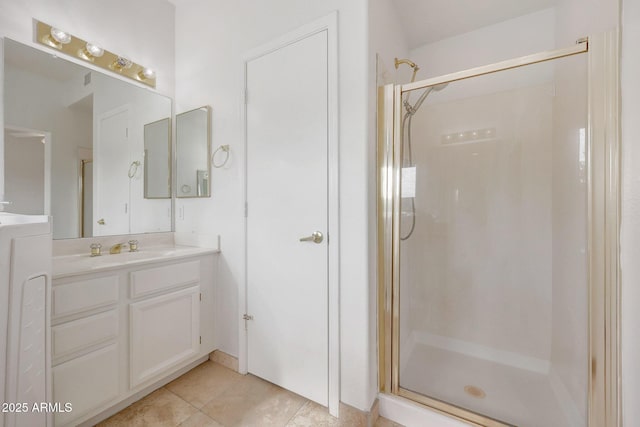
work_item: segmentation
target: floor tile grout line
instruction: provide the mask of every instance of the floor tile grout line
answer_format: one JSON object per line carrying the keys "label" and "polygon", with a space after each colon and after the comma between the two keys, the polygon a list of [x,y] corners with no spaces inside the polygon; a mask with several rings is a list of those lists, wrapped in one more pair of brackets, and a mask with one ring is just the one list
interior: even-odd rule
{"label": "floor tile grout line", "polygon": [[166,389],[166,385],[161,388],[165,389],[168,392],[175,396],[179,399],[195,409],[197,410],[195,411],[199,411],[201,410],[175,393],[167,388]]}
{"label": "floor tile grout line", "polygon": [[294,419],[298,416],[298,415],[303,409],[305,407],[311,403],[311,401],[305,398],[305,401],[295,413],[285,422],[284,427],[285,427]]}
{"label": "floor tile grout line", "polygon": [[[210,416],[205,413],[202,409],[203,409],[217,398],[227,391],[239,381],[246,376],[238,373],[218,363],[211,360],[207,360],[193,369],[196,369],[210,362],[214,365],[217,365],[223,368],[234,372],[238,375],[240,375],[240,378],[235,379],[229,384],[225,387],[218,390],[218,392],[213,395],[210,399],[203,403],[202,408],[196,408],[211,418]],[[164,386],[165,388],[167,386],[172,383],[169,383]],[[192,371],[189,371],[183,375],[185,375]]]}

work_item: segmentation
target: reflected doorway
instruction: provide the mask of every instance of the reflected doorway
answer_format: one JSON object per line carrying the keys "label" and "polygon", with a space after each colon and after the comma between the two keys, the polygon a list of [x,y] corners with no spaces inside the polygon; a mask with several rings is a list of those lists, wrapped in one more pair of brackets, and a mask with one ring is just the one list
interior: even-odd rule
{"label": "reflected doorway", "polygon": [[51,140],[50,133],[40,130],[23,128],[10,125],[4,127],[4,144],[5,198],[10,204],[4,205],[4,211],[17,214],[34,215],[45,215],[50,213],[50,188],[48,171],[50,167]]}

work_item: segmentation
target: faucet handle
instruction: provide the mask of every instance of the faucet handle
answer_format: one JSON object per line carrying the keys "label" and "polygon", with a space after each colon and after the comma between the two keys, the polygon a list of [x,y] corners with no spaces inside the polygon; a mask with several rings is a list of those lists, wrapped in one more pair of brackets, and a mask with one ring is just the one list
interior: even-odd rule
{"label": "faucet handle", "polygon": [[102,255],[101,254],[101,248],[103,246],[99,243],[94,243],[90,245],[91,252],[90,256],[93,257]]}

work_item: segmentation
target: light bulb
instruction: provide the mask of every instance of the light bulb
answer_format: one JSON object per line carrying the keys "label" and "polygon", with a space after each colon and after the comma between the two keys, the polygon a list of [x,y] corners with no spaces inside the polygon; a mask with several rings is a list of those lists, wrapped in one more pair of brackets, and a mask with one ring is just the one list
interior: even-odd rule
{"label": "light bulb", "polygon": [[53,27],[52,27],[50,31],[50,34],[53,39],[58,43],[62,44],[66,44],[70,43],[71,39],[71,35],[68,33]]}
{"label": "light bulb", "polygon": [[145,67],[139,74],[140,78],[147,79],[151,79],[155,78],[155,71],[149,68],[147,68]]}
{"label": "light bulb", "polygon": [[98,46],[91,43],[87,43],[85,49],[88,54],[95,58],[101,57],[104,53],[104,49]]}

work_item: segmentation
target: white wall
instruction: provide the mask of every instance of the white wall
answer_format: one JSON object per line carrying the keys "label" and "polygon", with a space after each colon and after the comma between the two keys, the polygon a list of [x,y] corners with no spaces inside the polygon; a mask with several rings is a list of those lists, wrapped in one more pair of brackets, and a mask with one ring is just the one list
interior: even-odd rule
{"label": "white wall", "polygon": [[628,427],[634,426],[640,419],[640,366],[640,335],[639,331],[640,319],[640,265],[640,192],[640,133],[640,80],[640,56],[638,52],[638,42],[640,38],[640,0],[623,0],[622,5],[622,148],[623,185],[621,256],[622,274],[622,382],[624,425]]}
{"label": "white wall", "polygon": [[238,354],[238,324],[242,307],[237,298],[239,286],[244,286],[243,209],[243,145],[241,121],[242,54],[296,28],[335,10],[339,11],[339,85],[340,191],[341,263],[340,267],[341,335],[341,401],[361,409],[369,409],[375,395],[375,386],[372,382],[373,359],[370,328],[376,328],[370,317],[370,293],[368,273],[368,253],[367,150],[367,43],[366,39],[367,13],[365,0],[330,0],[321,2],[309,0],[275,0],[267,2],[256,0],[229,1],[215,0],[185,0],[176,2],[176,111],[180,112],[208,104],[213,107],[213,149],[223,144],[230,144],[230,160],[224,168],[212,170],[212,198],[196,200],[177,200],[177,210],[184,209],[184,219],[176,219],[177,232],[220,235],[222,252],[218,279],[219,297],[217,324],[218,343],[221,350],[234,355]]}
{"label": "white wall", "polygon": [[410,51],[410,58],[421,67],[416,80],[420,80],[505,60],[554,48],[555,20],[555,9],[546,9],[541,11],[526,15],[467,33],[421,46]]}
{"label": "white wall", "polygon": [[[102,1],[98,0],[26,0],[22,1],[0,0],[0,37],[7,37],[23,43],[37,46],[33,41],[33,18],[59,27],[116,53],[129,57],[136,62],[155,69],[157,73],[157,88],[159,92],[170,96],[174,95],[175,74],[174,59],[174,5],[165,0],[137,0],[133,2],[125,0]],[[0,132],[0,200],[3,200],[4,186],[3,157],[3,134]],[[3,128],[3,107],[0,106],[0,128]],[[2,71],[0,66],[0,81],[2,78]]]}

